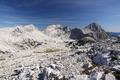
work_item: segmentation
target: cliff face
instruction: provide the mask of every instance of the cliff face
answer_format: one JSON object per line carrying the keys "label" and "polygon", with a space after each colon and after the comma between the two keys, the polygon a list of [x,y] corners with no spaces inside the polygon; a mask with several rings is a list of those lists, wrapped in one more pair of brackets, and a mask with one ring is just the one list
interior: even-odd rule
{"label": "cliff face", "polygon": [[88,35],[92,37],[96,40],[106,39],[108,36],[107,32],[103,29],[102,29],[100,25],[96,23],[92,23],[90,24],[83,29],[83,33]]}

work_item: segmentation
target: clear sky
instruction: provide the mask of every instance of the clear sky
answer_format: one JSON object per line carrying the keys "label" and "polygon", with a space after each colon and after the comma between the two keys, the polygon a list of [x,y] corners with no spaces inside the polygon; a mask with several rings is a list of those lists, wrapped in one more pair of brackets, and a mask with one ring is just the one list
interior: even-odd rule
{"label": "clear sky", "polygon": [[78,27],[82,28],[92,22],[96,22],[102,25],[104,29],[105,29],[108,31],[115,31],[120,32],[120,0],[0,0],[0,26],[13,26],[19,24],[35,24],[36,26],[43,27],[48,25],[49,24],[59,24],[71,26]]}

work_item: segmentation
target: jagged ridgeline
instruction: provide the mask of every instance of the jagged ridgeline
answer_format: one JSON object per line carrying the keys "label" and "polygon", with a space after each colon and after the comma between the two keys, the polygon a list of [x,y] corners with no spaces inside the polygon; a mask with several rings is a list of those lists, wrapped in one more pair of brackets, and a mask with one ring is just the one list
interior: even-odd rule
{"label": "jagged ridgeline", "polygon": [[90,24],[84,28],[83,29],[75,28],[71,28],[66,26],[58,25],[49,25],[43,32],[48,35],[52,37],[63,38],[61,39],[66,39],[81,40],[79,39],[84,40],[89,40],[93,41],[107,39],[108,37],[108,36],[107,32],[103,29],[102,28],[99,24],[95,23],[92,23]]}

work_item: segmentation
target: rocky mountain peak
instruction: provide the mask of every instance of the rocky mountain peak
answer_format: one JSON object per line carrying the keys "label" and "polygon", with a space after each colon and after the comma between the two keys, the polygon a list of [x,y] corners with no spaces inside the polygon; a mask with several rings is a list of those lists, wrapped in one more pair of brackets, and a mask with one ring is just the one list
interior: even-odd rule
{"label": "rocky mountain peak", "polygon": [[[83,33],[90,35],[95,39],[98,40],[102,39],[106,39],[108,36],[107,32],[103,29],[102,29],[101,25],[98,24],[94,22],[88,25],[83,29]],[[92,32],[92,36],[91,34]]]}
{"label": "rocky mountain peak", "polygon": [[92,23],[85,27],[85,28],[89,29],[93,31],[99,31],[103,28],[100,27],[102,26],[98,24],[94,22]]}

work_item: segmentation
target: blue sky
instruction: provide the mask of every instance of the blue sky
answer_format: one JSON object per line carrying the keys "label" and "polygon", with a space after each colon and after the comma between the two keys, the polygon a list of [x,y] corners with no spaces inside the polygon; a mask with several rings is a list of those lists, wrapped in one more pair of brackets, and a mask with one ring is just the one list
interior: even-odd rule
{"label": "blue sky", "polygon": [[108,31],[120,32],[120,0],[0,0],[0,26],[13,26],[21,24],[34,24],[39,27],[43,27],[48,25],[49,24],[59,24],[71,26],[77,27],[81,28],[87,25],[92,22],[96,22],[102,25],[104,29],[105,29]]}

